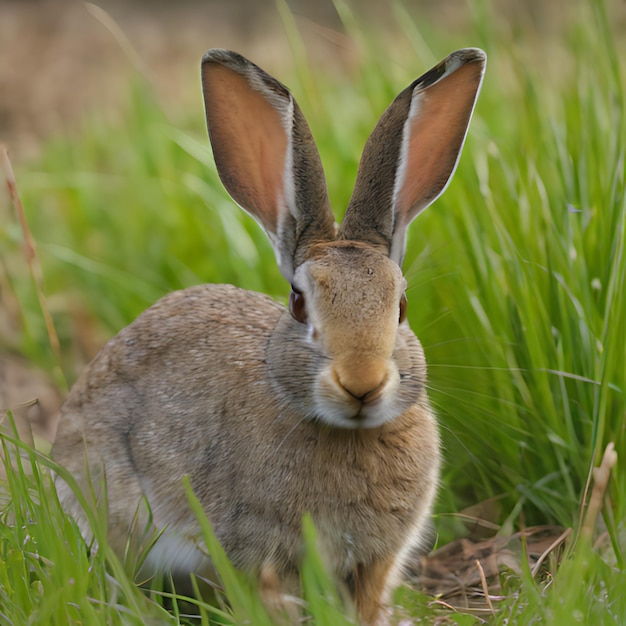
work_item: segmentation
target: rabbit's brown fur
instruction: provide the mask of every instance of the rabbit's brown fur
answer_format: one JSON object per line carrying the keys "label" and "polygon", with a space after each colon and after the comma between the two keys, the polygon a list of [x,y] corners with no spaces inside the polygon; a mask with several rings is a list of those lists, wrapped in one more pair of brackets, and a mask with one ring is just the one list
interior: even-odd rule
{"label": "rabbit's brown fur", "polygon": [[[361,206],[365,186],[371,186],[371,216],[363,206],[349,207],[343,229],[335,234],[317,153],[304,118],[284,86],[235,53],[210,51],[203,63],[207,117],[218,170],[232,196],[258,219],[272,241],[281,270],[293,286],[292,313],[266,296],[225,285],[198,286],[167,295],[111,340],[76,383],[63,409],[53,456],[73,473],[85,494],[107,482],[109,541],[120,554],[131,543],[139,543],[148,520],[161,535],[147,558],[146,569],[184,575],[212,570],[181,483],[186,475],[234,566],[257,575],[270,605],[278,590],[297,592],[303,515],[311,514],[331,572],[350,589],[361,623],[374,624],[409,552],[422,543],[438,480],[439,444],[437,425],[426,395],[426,367],[422,348],[403,317],[405,282],[398,263],[403,254],[404,233],[419,203],[426,204],[439,194],[456,163],[482,74],[485,57],[477,50],[458,51],[399,96],[383,117],[366,148],[354,197]],[[464,102],[443,107],[454,124],[438,168],[429,161],[423,166],[432,178],[413,185],[414,138],[437,142],[443,140],[421,128],[430,123],[431,87],[434,99],[462,98]],[[60,499],[89,537],[87,519],[69,485],[57,480]],[[375,185],[381,166],[395,179],[393,203],[389,185]],[[264,122],[260,127],[250,122],[248,116]]]}

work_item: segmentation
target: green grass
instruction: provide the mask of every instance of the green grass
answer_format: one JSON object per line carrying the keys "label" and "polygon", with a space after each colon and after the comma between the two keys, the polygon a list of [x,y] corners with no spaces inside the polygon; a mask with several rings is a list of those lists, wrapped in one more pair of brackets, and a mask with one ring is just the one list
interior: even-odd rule
{"label": "green grass", "polygon": [[[3,443],[4,458],[12,458],[14,462],[7,466],[7,488],[3,494],[0,521],[0,623],[10,625],[43,624],[143,624],[142,614],[147,618],[165,615],[163,609],[146,597],[125,573],[119,561],[108,550],[104,541],[102,551],[88,550],[75,524],[62,511],[51,484],[47,460],[31,452],[20,454],[8,438]],[[93,525],[97,537],[103,538],[96,519]]]}
{"label": "green grass", "polygon": [[[278,74],[295,92],[316,137],[328,177],[330,195],[339,214],[349,198],[362,144],[384,107],[406,84],[456,47],[479,45],[487,51],[490,64],[462,159],[450,188],[412,227],[405,264],[411,324],[424,345],[429,364],[431,396],[441,418],[446,460],[435,522],[442,544],[466,531],[457,513],[468,506],[496,496],[499,509],[495,520],[505,533],[524,524],[555,523],[578,530],[592,469],[611,440],[622,458],[626,452],[626,249],[626,38],[619,26],[617,4],[593,1],[566,3],[560,24],[539,34],[533,24],[509,23],[486,2],[470,2],[469,24],[452,32],[409,19],[399,3],[396,8],[400,33],[391,44],[367,25],[359,24],[341,1],[336,4],[360,52],[358,68],[341,76],[309,67],[299,51],[296,67]],[[62,342],[66,378],[75,379],[73,309],[80,308],[108,337],[167,291],[203,282],[230,282],[282,298],[287,292],[263,233],[224,193],[212,163],[200,106],[169,120],[140,76],[129,91],[123,123],[117,125],[94,113],[72,140],[57,138],[46,144],[41,160],[18,167],[18,183],[44,267],[46,292]],[[10,473],[10,504],[3,515],[0,589],[7,589],[0,603],[0,618],[15,623],[77,623],[78,617],[66,613],[90,598],[84,623],[128,623],[147,610],[164,617],[159,603],[137,592],[111,555],[89,555],[47,490],[45,474],[29,466],[29,473]],[[572,542],[561,567],[552,566],[547,580],[534,581],[528,573],[513,578],[508,598],[493,623],[618,624],[626,622],[626,471],[623,457],[613,475],[597,532],[609,533],[601,551],[585,541]],[[23,331],[12,346],[48,369],[54,364],[36,297],[19,254],[20,234],[15,223],[4,219],[0,225],[0,255],[7,288],[18,296]],[[316,623],[324,623],[337,607],[319,607],[319,567],[311,575],[311,607],[316,607]],[[420,597],[403,592],[397,597],[417,615],[432,614]],[[63,616],[53,607],[53,596],[66,602]],[[473,623],[471,616],[453,615],[457,623]],[[36,537],[40,552],[29,544]]]}

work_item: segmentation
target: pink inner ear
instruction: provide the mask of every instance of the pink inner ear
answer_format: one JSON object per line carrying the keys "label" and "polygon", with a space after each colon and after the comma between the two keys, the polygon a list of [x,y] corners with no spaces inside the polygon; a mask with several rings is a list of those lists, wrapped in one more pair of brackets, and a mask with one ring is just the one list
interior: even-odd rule
{"label": "pink inner ear", "polygon": [[414,95],[414,110],[409,121],[409,131],[404,178],[396,195],[396,206],[402,223],[407,224],[424,208],[441,193],[454,170],[466,132],[476,97],[477,86],[480,82],[482,67],[479,63],[470,63],[460,67],[423,91]]}
{"label": "pink inner ear", "polygon": [[[280,198],[284,197],[284,172],[288,138],[281,114],[260,92],[252,88],[246,77],[220,64],[211,63],[204,66],[203,78],[207,118],[214,155],[219,174],[227,190],[237,203],[256,217],[269,232],[276,233]],[[279,98],[278,94],[270,94],[275,98]]]}

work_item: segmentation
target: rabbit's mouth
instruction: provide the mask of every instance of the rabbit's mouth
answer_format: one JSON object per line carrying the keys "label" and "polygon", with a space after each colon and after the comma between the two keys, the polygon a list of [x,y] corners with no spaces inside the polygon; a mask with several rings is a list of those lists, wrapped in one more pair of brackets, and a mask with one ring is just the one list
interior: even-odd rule
{"label": "rabbit's mouth", "polygon": [[314,396],[318,417],[330,425],[348,429],[371,428],[378,427],[402,414],[406,407],[397,394],[400,383],[400,377],[397,369],[393,363],[387,363],[382,376],[374,383],[358,379],[358,384],[351,378],[349,386],[334,367],[329,367],[322,372],[317,381]]}

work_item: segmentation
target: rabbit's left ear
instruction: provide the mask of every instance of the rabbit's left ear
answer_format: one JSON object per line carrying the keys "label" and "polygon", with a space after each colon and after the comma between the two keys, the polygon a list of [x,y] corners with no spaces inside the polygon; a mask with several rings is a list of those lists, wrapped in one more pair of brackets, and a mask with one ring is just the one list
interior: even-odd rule
{"label": "rabbit's left ear", "polygon": [[339,233],[339,238],[365,241],[382,247],[394,261],[401,265],[404,256],[406,232],[409,223],[441,194],[447,185],[457,164],[482,80],[486,63],[486,55],[482,50],[470,48],[456,51],[413,83],[398,96],[385,112],[367,142],[359,167],[356,184]]}

